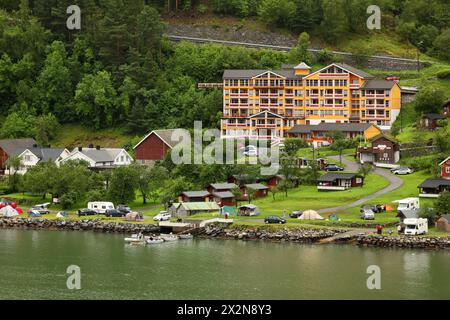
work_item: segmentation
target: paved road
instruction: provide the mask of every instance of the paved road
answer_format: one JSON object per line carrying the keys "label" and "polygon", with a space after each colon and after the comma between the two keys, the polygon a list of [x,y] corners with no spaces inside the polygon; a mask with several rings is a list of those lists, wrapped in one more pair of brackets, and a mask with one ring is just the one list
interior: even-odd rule
{"label": "paved road", "polygon": [[[387,169],[375,168],[373,172],[374,173],[385,178],[389,180],[390,184],[386,187],[372,194],[366,196],[352,203],[346,205],[329,208],[325,208],[316,211],[321,214],[336,212],[359,206],[363,204],[369,200],[373,199],[381,195],[386,194],[401,187],[404,181],[398,177],[394,175]],[[357,172],[358,171],[359,165],[355,162],[350,161],[342,157],[342,161],[345,166],[346,170]],[[330,158],[336,161],[339,161],[339,156],[330,156]]]}

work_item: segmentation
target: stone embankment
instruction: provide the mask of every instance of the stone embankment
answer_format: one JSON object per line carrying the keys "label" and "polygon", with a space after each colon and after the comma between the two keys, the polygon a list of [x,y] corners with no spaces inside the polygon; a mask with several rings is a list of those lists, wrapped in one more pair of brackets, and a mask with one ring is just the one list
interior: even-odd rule
{"label": "stone embankment", "polygon": [[159,232],[159,228],[157,225],[149,224],[141,224],[121,222],[108,222],[100,220],[92,220],[88,219],[80,220],[70,220],[48,219],[16,218],[0,218],[0,228],[13,228],[20,229],[43,230],[81,231],[92,231],[108,233],[136,233],[140,232],[145,233],[155,233]]}
{"label": "stone embankment", "polygon": [[408,236],[410,237],[402,236],[365,236],[361,237],[358,237],[356,243],[361,246],[391,247],[394,248],[410,248],[433,249],[450,249],[450,237],[422,237]]}
{"label": "stone embankment", "polygon": [[346,232],[343,230],[319,229],[291,229],[285,228],[271,231],[265,229],[244,227],[240,228],[226,229],[220,226],[215,226],[211,225],[203,229],[201,232],[197,233],[197,236],[208,238],[230,239],[249,240],[264,240],[275,241],[298,242],[315,242],[321,239],[332,237],[340,233]]}

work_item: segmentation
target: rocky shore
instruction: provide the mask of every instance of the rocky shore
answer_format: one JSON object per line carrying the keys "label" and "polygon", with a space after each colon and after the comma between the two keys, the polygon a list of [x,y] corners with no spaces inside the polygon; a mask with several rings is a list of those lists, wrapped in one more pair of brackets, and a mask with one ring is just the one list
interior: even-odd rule
{"label": "rocky shore", "polygon": [[272,231],[258,228],[238,227],[239,228],[226,229],[219,226],[215,226],[209,225],[196,235],[199,237],[226,239],[251,240],[263,240],[287,242],[299,242],[303,243],[310,242],[316,242],[322,239],[329,238],[346,231],[339,229],[335,230],[325,229],[303,229],[299,228],[295,229],[291,229],[285,228]]}
{"label": "rocky shore", "polygon": [[79,220],[40,219],[24,218],[0,218],[0,228],[13,228],[20,229],[43,230],[83,231],[92,231],[108,233],[136,233],[140,232],[145,233],[155,233],[159,232],[159,228],[157,225],[149,224],[140,224],[121,222],[107,222],[100,220],[89,219]]}
{"label": "rocky shore", "polygon": [[424,237],[388,236],[365,236],[363,237],[358,237],[356,241],[358,245],[363,246],[389,247],[396,248],[409,248],[432,249],[450,249],[450,237]]}

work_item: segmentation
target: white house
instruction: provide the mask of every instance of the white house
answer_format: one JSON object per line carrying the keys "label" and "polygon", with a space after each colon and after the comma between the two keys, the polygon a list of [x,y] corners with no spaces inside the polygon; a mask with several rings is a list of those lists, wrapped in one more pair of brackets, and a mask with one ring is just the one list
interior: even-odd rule
{"label": "white house", "polygon": [[95,148],[87,148],[79,147],[73,150],[68,157],[66,157],[61,163],[72,160],[83,160],[89,163],[89,168],[94,169],[109,169],[114,168],[120,166],[125,166],[129,165],[133,162],[133,158],[130,155],[125,149],[117,148],[101,148],[98,146]]}
{"label": "white house", "polygon": [[[43,162],[51,161],[55,162],[57,166],[64,159],[69,156],[70,152],[66,149],[62,148],[49,148],[31,147],[33,148],[28,148],[21,152],[18,156],[21,160],[21,167],[15,172],[21,174],[25,174],[28,169],[36,165],[40,162],[45,161]],[[7,168],[4,172],[9,175],[11,168]]]}

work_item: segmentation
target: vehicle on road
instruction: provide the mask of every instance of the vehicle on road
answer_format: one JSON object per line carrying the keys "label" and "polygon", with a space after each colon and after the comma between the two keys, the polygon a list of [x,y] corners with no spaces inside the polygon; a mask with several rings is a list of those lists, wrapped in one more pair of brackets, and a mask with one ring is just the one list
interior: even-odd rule
{"label": "vehicle on road", "polygon": [[423,218],[411,218],[403,220],[403,224],[405,225],[404,234],[407,235],[415,235],[426,234],[428,231],[428,220]]}
{"label": "vehicle on road", "polygon": [[291,218],[299,218],[303,213],[303,211],[294,211],[288,216]]}
{"label": "vehicle on road", "polygon": [[171,216],[171,214],[169,212],[165,211],[161,211],[160,213],[156,215],[153,219],[155,221],[166,221],[170,220]]}
{"label": "vehicle on road", "polygon": [[278,216],[267,216],[264,220],[265,223],[268,224],[275,224],[273,223],[281,224],[285,224],[286,222],[286,220]]}
{"label": "vehicle on road", "polygon": [[35,205],[29,210],[34,210],[38,212],[42,215],[43,214],[49,214],[50,212],[50,210],[48,208],[49,203],[47,204],[41,204]]}
{"label": "vehicle on road", "polygon": [[392,173],[396,175],[405,175],[413,173],[415,171],[411,168],[407,167],[402,167],[398,168],[391,170]]}
{"label": "vehicle on road", "polygon": [[77,216],[86,216],[97,215],[97,212],[91,209],[87,208],[82,208],[84,209],[79,209],[77,212]]}
{"label": "vehicle on road", "polygon": [[115,209],[114,204],[111,202],[97,201],[93,201],[95,202],[88,202],[87,207],[87,208],[95,211],[100,214],[105,214],[107,210],[110,210]]}
{"label": "vehicle on road", "polygon": [[335,164],[329,164],[325,167],[325,171],[343,171],[344,169],[344,168],[339,166]]}
{"label": "vehicle on road", "polygon": [[361,219],[366,220],[373,220],[375,219],[375,215],[373,211],[369,209],[364,209],[361,213],[360,215]]}
{"label": "vehicle on road", "polygon": [[118,210],[126,214],[127,213],[128,213],[132,212],[131,208],[128,206],[121,204],[120,204],[115,208]]}
{"label": "vehicle on road", "polygon": [[125,217],[126,214],[116,209],[109,209],[111,210],[106,210],[105,215],[107,217]]}

